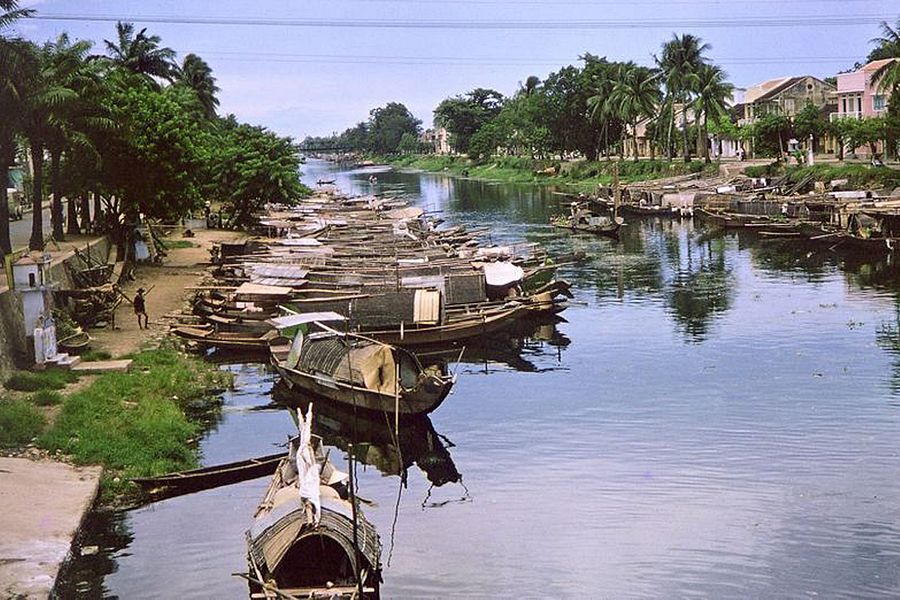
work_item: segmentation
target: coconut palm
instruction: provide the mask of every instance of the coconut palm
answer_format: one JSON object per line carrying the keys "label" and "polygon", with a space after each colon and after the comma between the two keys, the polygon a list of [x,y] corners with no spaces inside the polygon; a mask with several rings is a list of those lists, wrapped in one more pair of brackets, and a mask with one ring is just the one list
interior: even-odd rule
{"label": "coconut palm", "polygon": [[212,75],[212,70],[204,60],[195,54],[187,54],[184,59],[182,66],[177,72],[177,81],[191,88],[195,93],[208,118],[215,118],[219,101],[215,95],[221,90],[216,85],[216,79]]}
{"label": "coconut palm", "polygon": [[[681,105],[681,120],[685,162],[690,161],[690,152],[687,136],[687,107],[696,88],[697,71],[702,64],[706,63],[704,52],[710,49],[709,45],[702,42],[700,38],[690,34],[683,34],[682,36],[674,35],[672,39],[663,45],[661,56],[656,60],[665,80],[667,95],[673,111],[672,122],[674,123],[675,117],[674,113],[676,105]],[[671,147],[669,151],[671,158]]]}
{"label": "coconut palm", "polygon": [[[23,77],[25,93],[22,98],[23,132],[27,140],[33,167],[33,209],[32,231],[29,246],[32,250],[43,249],[43,218],[41,209],[44,197],[44,154],[47,149],[54,150],[65,144],[65,138],[76,139],[69,121],[77,111],[80,100],[79,91],[84,85],[84,62],[79,59],[85,52],[81,42],[70,45],[67,38],[40,47],[30,44],[30,67]],[[55,184],[54,212],[58,215],[56,221],[59,226],[54,233],[61,236],[61,197],[57,180]],[[52,165],[56,162],[51,158]]]}
{"label": "coconut palm", "polygon": [[654,117],[661,98],[658,75],[654,70],[629,62],[622,65],[617,79],[614,84],[610,98],[613,106],[620,117],[631,126],[634,146],[634,161],[638,161],[637,126],[641,119]]}
{"label": "coconut palm", "polygon": [[894,29],[883,20],[880,25],[883,36],[870,40],[876,47],[869,56],[869,60],[896,59],[878,68],[872,75],[872,81],[890,94],[900,87],[900,20],[899,18]]}
{"label": "coconut palm", "polygon": [[176,67],[174,62],[175,54],[174,50],[159,45],[161,40],[159,36],[146,36],[146,27],[135,34],[133,23],[117,22],[116,28],[117,34],[117,42],[104,40],[109,54],[113,63],[133,73],[145,76],[151,80],[156,77],[172,81],[175,75]]}
{"label": "coconut palm", "polygon": [[588,113],[590,120],[601,125],[601,135],[604,141],[604,153],[609,158],[609,132],[611,119],[616,116],[616,112],[612,95],[614,87],[614,79],[605,75],[597,78],[593,81],[593,95],[588,98],[586,102]]}
{"label": "coconut palm", "polygon": [[693,105],[693,109],[698,125],[698,140],[705,162],[710,162],[707,134],[709,117],[718,118],[727,115],[727,102],[735,87],[726,81],[726,74],[720,67],[703,63],[697,70],[695,79],[696,89],[696,95]]}
{"label": "coconut palm", "polygon": [[17,20],[29,16],[34,11],[19,8],[17,0],[0,0],[0,113],[3,117],[0,121],[0,259],[12,250],[9,228],[9,210],[6,179],[8,171],[15,161],[16,147],[15,136],[21,125],[21,109],[23,74],[26,69],[25,62],[28,58],[27,44],[20,39],[3,35],[5,30]]}

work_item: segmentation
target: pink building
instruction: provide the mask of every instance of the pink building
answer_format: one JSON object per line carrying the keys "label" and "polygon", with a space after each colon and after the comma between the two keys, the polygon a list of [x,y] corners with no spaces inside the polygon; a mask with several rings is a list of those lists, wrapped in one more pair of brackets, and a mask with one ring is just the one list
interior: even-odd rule
{"label": "pink building", "polygon": [[885,91],[873,85],[872,76],[879,68],[897,59],[892,58],[875,61],[869,63],[857,71],[837,75],[837,87],[838,111],[831,114],[831,120],[846,118],[861,118],[882,116],[887,110],[888,95]]}

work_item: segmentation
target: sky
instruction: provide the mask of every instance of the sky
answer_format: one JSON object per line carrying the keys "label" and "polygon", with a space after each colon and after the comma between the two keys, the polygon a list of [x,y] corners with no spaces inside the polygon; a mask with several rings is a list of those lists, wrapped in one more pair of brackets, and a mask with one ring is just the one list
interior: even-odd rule
{"label": "sky", "polygon": [[511,95],[530,74],[542,78],[586,53],[650,65],[662,44],[676,33],[693,33],[711,46],[707,57],[725,69],[732,83],[743,88],[775,77],[795,75],[832,76],[864,60],[883,20],[895,25],[900,17],[898,0],[394,0],[140,0],[23,0],[19,4],[36,9],[38,18],[19,22],[15,28],[23,37],[42,43],[65,31],[75,38],[92,40],[98,53],[105,52],[104,39],[114,39],[116,19],[131,21],[158,36],[180,56],[193,52],[207,60],[219,82],[220,113],[300,139],[308,135],[331,135],[366,120],[371,109],[393,101],[404,103],[428,128],[433,122],[433,110],[442,99],[484,86]]}

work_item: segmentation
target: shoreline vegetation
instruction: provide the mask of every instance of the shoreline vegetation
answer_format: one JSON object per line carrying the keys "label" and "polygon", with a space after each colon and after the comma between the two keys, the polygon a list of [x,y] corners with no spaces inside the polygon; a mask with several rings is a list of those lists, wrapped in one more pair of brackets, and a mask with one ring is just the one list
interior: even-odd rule
{"label": "shoreline vegetation", "polygon": [[510,156],[498,158],[478,164],[463,156],[435,155],[405,155],[401,156],[369,156],[370,160],[400,168],[420,170],[428,172],[440,172],[458,176],[501,182],[564,185],[572,186],[576,191],[593,190],[598,185],[610,185],[613,180],[614,165],[618,164],[620,180],[623,184],[699,173],[703,176],[719,174],[719,162],[705,163],[701,160],[686,163],[661,159],[635,162],[627,160],[574,161],[570,162]]}
{"label": "shoreline vegetation", "polygon": [[[572,162],[511,157],[502,157],[478,164],[463,156],[427,155],[366,155],[367,160],[401,169],[411,169],[503,183],[516,183],[569,186],[576,192],[595,190],[597,185],[612,185],[614,164],[618,164],[620,182],[625,184],[669,178],[697,173],[701,178],[719,175],[720,162],[706,163],[700,160],[687,163],[662,159],[634,161],[628,160],[572,161]],[[787,165],[777,160],[768,164],[758,165],[737,163],[748,177],[786,177],[789,184],[797,183],[809,177],[814,181],[828,182],[834,180],[847,179],[850,186],[865,188],[900,188],[900,171],[890,168],[876,167],[866,164],[845,164]]]}
{"label": "shoreline vegetation", "polygon": [[104,471],[101,483],[101,503],[114,506],[133,499],[137,489],[130,481],[132,477],[156,475],[196,467],[198,463],[198,443],[205,427],[217,413],[221,403],[221,391],[230,386],[232,377],[199,358],[186,353],[170,343],[134,354],[131,372],[79,376],[71,372],[49,371],[37,373],[23,372],[15,374],[7,380],[1,393],[7,397],[0,403],[0,446],[8,451],[32,445],[53,457],[78,465],[101,465]]}

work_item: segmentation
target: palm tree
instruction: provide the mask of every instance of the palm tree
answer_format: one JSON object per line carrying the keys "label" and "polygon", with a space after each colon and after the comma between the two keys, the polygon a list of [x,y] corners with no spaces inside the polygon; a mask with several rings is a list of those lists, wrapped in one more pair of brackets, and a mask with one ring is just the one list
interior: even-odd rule
{"label": "palm tree", "polygon": [[613,86],[611,97],[612,104],[622,119],[631,125],[634,149],[634,161],[638,162],[637,126],[639,121],[644,118],[651,118],[655,115],[661,96],[658,80],[658,74],[653,70],[629,62],[622,65],[618,77]]}
{"label": "palm tree", "polygon": [[[682,132],[685,162],[690,162],[690,152],[687,136],[687,107],[696,88],[697,69],[708,60],[704,56],[704,52],[710,49],[709,44],[704,44],[700,38],[690,34],[684,34],[679,37],[676,33],[672,39],[663,45],[661,56],[657,61],[665,80],[668,99],[671,103],[673,112],[673,123],[675,104],[681,104]],[[671,147],[669,151],[671,158]]]}
{"label": "palm tree", "polygon": [[890,94],[900,87],[900,20],[899,18],[894,29],[885,21],[881,22],[882,37],[874,38],[870,42],[877,45],[869,56],[869,60],[896,59],[878,68],[872,75],[872,82]]}
{"label": "palm tree", "polygon": [[[55,41],[46,43],[41,53],[46,63],[45,76],[53,78],[49,83],[60,89],[69,90],[67,100],[51,109],[45,131],[46,147],[50,154],[51,166],[50,172],[53,200],[51,214],[53,237],[58,240],[63,239],[63,225],[62,204],[63,188],[60,176],[62,155],[76,147],[81,152],[93,152],[93,147],[85,132],[94,112],[86,105],[84,95],[89,88],[97,84],[98,74],[94,62],[87,60],[92,43],[83,40],[72,42],[66,33],[61,33]],[[69,233],[78,233],[74,202],[70,199],[68,206]]]}
{"label": "palm tree", "polygon": [[[0,113],[3,117],[0,121],[0,260],[12,250],[9,227],[9,207],[7,193],[7,179],[9,169],[15,161],[16,149],[15,136],[21,126],[21,110],[23,74],[26,70],[26,62],[29,55],[26,43],[20,39],[0,35]],[[17,0],[0,0],[0,34],[17,20],[31,15],[33,10],[19,8]]]}
{"label": "palm tree", "polygon": [[614,85],[614,80],[605,75],[594,80],[594,95],[590,96],[586,101],[588,113],[591,121],[601,123],[601,134],[604,140],[604,154],[609,158],[609,138],[610,121],[616,114],[614,103],[612,96]]}
{"label": "palm tree", "polygon": [[216,85],[216,80],[212,75],[212,70],[204,60],[195,54],[187,54],[184,59],[182,66],[177,72],[177,81],[191,88],[195,93],[207,117],[211,119],[216,116],[216,110],[219,104],[216,94],[221,90]]}
{"label": "palm tree", "polygon": [[159,36],[146,36],[146,27],[135,34],[133,23],[117,22],[116,28],[117,34],[117,42],[104,40],[112,62],[130,72],[144,76],[153,81],[153,76],[169,81],[173,80],[177,68],[174,63],[175,53],[172,49],[159,46],[161,40]]}
{"label": "palm tree", "polygon": [[[33,209],[32,232],[29,244],[31,250],[43,249],[43,224],[42,207],[44,195],[44,152],[48,149],[54,152],[64,145],[68,133],[70,141],[78,137],[72,135],[74,129],[66,122],[76,113],[80,100],[79,91],[84,83],[84,63],[78,59],[83,53],[83,48],[77,43],[70,46],[76,50],[56,52],[60,49],[69,48],[67,37],[61,44],[59,39],[40,48],[29,43],[31,56],[29,72],[23,77],[25,93],[22,98],[23,132],[27,138],[34,171],[33,178]],[[55,183],[54,212],[57,217],[54,235],[61,236],[61,197],[58,179],[54,174]],[[58,168],[58,161],[52,153],[51,165]]]}
{"label": "palm tree", "polygon": [[698,124],[698,141],[701,145],[701,151],[706,163],[710,162],[709,150],[707,140],[708,117],[718,118],[727,114],[727,101],[731,96],[734,86],[726,81],[726,74],[720,67],[703,63],[696,72],[696,97],[693,104],[693,108]]}

